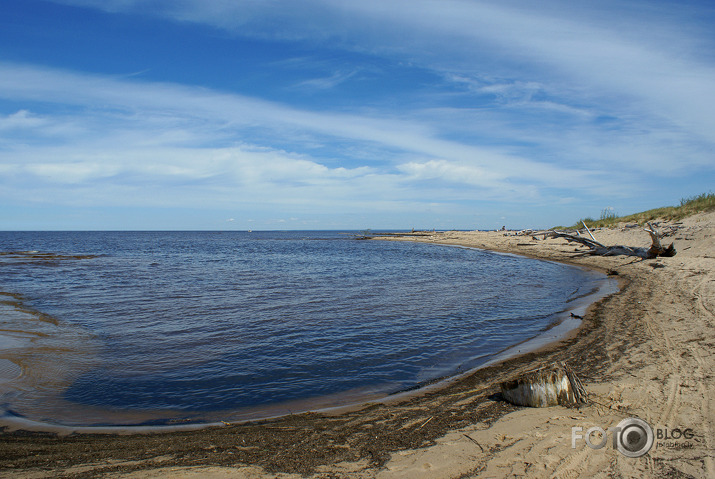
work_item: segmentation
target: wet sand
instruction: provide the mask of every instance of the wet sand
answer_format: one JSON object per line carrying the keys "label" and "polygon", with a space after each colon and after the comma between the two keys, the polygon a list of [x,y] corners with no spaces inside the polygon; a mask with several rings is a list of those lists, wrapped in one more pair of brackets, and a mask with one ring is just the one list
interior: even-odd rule
{"label": "wet sand", "polygon": [[[676,241],[677,256],[644,261],[637,258],[580,256],[584,249],[559,239],[535,240],[528,236],[512,236],[499,232],[450,232],[400,239],[470,246],[575,264],[618,273],[622,291],[590,306],[578,331],[557,344],[487,367],[442,387],[394,402],[380,402],[342,413],[305,413],[268,421],[162,434],[124,435],[61,435],[5,430],[0,436],[0,477],[176,477],[431,477],[608,477],[669,476],[715,477],[713,434],[713,364],[715,360],[715,267],[715,212],[685,219],[664,242]],[[519,408],[502,401],[497,384],[532,368],[562,360],[567,361],[584,381],[593,403],[578,409],[556,407],[539,409]],[[642,417],[656,430],[692,429],[692,439],[658,440],[648,455],[628,459],[609,445],[595,451],[581,441],[572,449],[571,427],[611,427],[628,417]],[[650,239],[642,229],[623,227],[593,232],[601,243],[648,247]]]}

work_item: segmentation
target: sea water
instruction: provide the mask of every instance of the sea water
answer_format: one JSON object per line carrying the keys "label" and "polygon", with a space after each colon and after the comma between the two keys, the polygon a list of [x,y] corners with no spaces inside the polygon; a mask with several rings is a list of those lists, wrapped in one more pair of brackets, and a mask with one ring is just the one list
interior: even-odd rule
{"label": "sea water", "polygon": [[270,410],[286,412],[402,391],[479,366],[509,346],[536,336],[551,326],[577,300],[593,292],[604,279],[601,274],[561,264],[471,249],[405,242],[359,241],[342,232],[0,232],[0,292],[0,366],[12,372],[0,382],[0,403],[5,413],[62,424],[102,424],[217,419],[237,411]]}

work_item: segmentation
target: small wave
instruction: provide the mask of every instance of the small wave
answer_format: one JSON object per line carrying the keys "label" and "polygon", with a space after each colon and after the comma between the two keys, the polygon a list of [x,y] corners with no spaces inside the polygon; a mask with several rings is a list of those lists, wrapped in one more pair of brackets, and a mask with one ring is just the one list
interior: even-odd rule
{"label": "small wave", "polygon": [[[76,423],[110,423],[136,414],[137,422],[186,418],[187,411],[200,413],[268,407],[288,401],[317,402],[317,398],[366,388],[404,390],[475,367],[503,349],[543,333],[593,285],[596,276],[574,267],[470,249],[418,244],[354,241],[333,233],[280,232],[211,234],[199,232],[120,232],[51,233],[15,235],[6,242],[14,250],[1,255],[3,287],[24,293],[0,296],[0,334],[12,348],[0,352],[0,357],[21,367],[24,374],[3,384],[15,387],[11,409],[31,419],[41,417]],[[88,254],[70,254],[66,251],[84,251]]]}

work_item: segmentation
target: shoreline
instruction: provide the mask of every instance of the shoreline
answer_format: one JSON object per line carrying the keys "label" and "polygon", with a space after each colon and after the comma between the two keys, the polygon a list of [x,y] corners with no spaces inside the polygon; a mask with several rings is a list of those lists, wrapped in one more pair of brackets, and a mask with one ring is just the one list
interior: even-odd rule
{"label": "shoreline", "polygon": [[[558,474],[654,475],[676,471],[696,477],[713,477],[712,377],[708,373],[715,362],[711,349],[715,341],[713,318],[713,213],[687,219],[675,239],[677,256],[643,261],[622,257],[574,257],[574,247],[560,240],[542,240],[523,252],[525,239],[480,232],[441,233],[439,239],[426,237],[420,241],[463,245],[606,270],[618,269],[621,291],[591,305],[579,330],[557,343],[484,368],[445,387],[390,404],[373,402],[358,410],[334,415],[309,413],[267,421],[196,431],[138,436],[97,436],[77,435],[60,438],[51,434],[2,432],[0,466],[11,477],[24,477],[29,472],[49,476],[110,474],[120,477],[199,476],[256,477],[270,473],[272,477],[298,477],[312,474],[316,477],[434,477],[510,476],[547,477]],[[558,360],[566,360],[582,378],[595,403],[579,409],[553,408],[531,409],[515,407],[498,399],[496,385],[525,371]],[[640,416],[655,428],[694,427],[696,434],[689,449],[656,447],[641,459],[626,458],[609,447],[597,451],[571,447],[571,427],[610,426],[629,416]],[[637,230],[594,231],[603,243],[641,246]]]}
{"label": "shoreline", "polygon": [[[392,403],[446,388],[452,383],[473,374],[480,369],[503,362],[508,359],[554,345],[577,332],[583,322],[579,319],[574,319],[573,314],[580,316],[594,303],[619,290],[612,278],[604,277],[589,280],[594,282],[594,288],[570,299],[567,308],[552,315],[550,323],[534,336],[527,338],[489,354],[482,355],[482,364],[464,369],[459,368],[448,374],[424,380],[410,387],[397,389],[388,386],[376,387],[366,387],[325,396],[292,400],[266,405],[234,410],[216,411],[209,414],[198,411],[192,416],[174,418],[171,411],[156,411],[156,417],[149,411],[133,412],[91,407],[67,402],[61,399],[51,399],[58,394],[52,394],[47,399],[60,402],[48,414],[57,413],[64,414],[60,420],[42,419],[27,416],[24,410],[16,411],[12,404],[0,406],[0,427],[8,432],[27,431],[58,434],[62,436],[73,434],[116,434],[120,435],[166,433],[197,430],[249,423],[259,421],[271,421],[292,415],[308,413],[327,414],[331,415],[360,410],[368,403]],[[43,324],[59,325],[57,321],[45,314],[26,307],[18,293],[0,293],[12,298],[3,305],[19,310],[31,320],[41,318]],[[2,388],[3,371],[18,371],[18,377],[21,369],[12,355],[0,359],[0,392]],[[495,252],[478,248],[445,244],[440,246],[475,249],[497,255],[524,257],[513,253]],[[88,417],[88,412],[96,424],[76,422],[79,418]],[[575,265],[568,265],[589,273],[593,269]],[[538,258],[529,258],[533,260],[562,264],[558,262]],[[0,350],[4,338],[0,330]],[[36,417],[41,413],[31,408]],[[53,335],[59,333],[43,333],[43,336]]]}

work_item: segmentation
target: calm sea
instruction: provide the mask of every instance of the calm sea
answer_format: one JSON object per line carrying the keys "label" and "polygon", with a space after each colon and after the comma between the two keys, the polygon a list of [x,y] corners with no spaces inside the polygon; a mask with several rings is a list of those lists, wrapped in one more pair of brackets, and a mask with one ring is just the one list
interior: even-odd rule
{"label": "calm sea", "polygon": [[479,366],[504,348],[540,334],[578,299],[594,291],[604,279],[600,274],[560,264],[463,248],[399,242],[359,241],[338,232],[0,232],[0,252],[26,252],[0,255],[0,292],[21,294],[21,298],[6,295],[0,321],[0,357],[7,369],[19,365],[18,374],[7,373],[0,387],[0,402],[5,413],[59,423],[97,423],[132,422],[111,415],[137,413],[137,421],[174,421],[178,419],[230,417],[230,412],[291,404],[321,404],[321,398],[346,398],[400,391]]}

